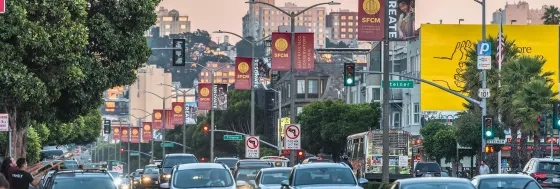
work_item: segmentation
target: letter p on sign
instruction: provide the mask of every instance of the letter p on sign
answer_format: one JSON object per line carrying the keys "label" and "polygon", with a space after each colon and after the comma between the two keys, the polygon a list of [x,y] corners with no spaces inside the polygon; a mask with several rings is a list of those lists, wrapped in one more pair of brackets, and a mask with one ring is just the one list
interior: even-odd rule
{"label": "letter p on sign", "polygon": [[478,57],[479,56],[491,56],[491,42],[479,42],[477,46]]}

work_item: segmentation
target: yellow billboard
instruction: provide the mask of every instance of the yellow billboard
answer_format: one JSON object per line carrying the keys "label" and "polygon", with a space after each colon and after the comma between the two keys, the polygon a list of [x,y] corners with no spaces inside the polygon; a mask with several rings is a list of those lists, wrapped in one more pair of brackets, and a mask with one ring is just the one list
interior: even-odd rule
{"label": "yellow billboard", "polygon": [[[477,43],[481,38],[481,25],[464,25],[424,24],[421,26],[420,39],[420,50],[421,78],[426,80],[431,81],[443,86],[448,86],[453,90],[459,91],[463,87],[463,82],[456,80],[456,76],[465,68],[462,62],[466,61],[467,56],[466,52],[471,49],[476,50]],[[534,55],[544,57],[547,61],[543,68],[544,70],[554,72],[553,80],[558,84],[559,46],[559,27],[554,25],[503,25],[503,32],[508,41],[513,40],[521,52],[526,55]],[[461,105],[467,101],[428,84],[421,83],[421,111],[458,111],[466,109]],[[497,36],[499,29],[499,25],[487,25],[487,36]],[[492,65],[494,70],[498,66]],[[491,48],[496,48],[495,45]]]}

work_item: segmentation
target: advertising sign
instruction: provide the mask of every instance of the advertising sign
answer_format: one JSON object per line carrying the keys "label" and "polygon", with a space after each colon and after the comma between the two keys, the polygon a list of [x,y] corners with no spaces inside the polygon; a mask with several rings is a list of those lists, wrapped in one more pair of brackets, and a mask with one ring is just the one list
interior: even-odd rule
{"label": "advertising sign", "polygon": [[213,95],[214,101],[214,109],[217,110],[226,110],[227,108],[227,94],[228,90],[227,88],[227,84],[214,84],[214,91],[215,91]]}
{"label": "advertising sign", "polygon": [[285,144],[284,149],[291,150],[297,150],[301,149],[301,133],[300,124],[288,124],[290,125],[286,125],[285,135],[284,140],[285,140]]}
{"label": "advertising sign", "polygon": [[313,71],[314,69],[315,58],[314,43],[314,33],[296,33],[295,36],[295,59],[296,57],[295,66],[295,70],[298,71]]}
{"label": "advertising sign", "polygon": [[211,110],[212,106],[212,92],[213,86],[212,88],[211,84],[205,83],[199,83],[198,86],[198,110]]}
{"label": "advertising sign", "polygon": [[259,136],[250,136],[246,138],[245,145],[246,145],[245,158],[260,158],[260,141]]}
{"label": "advertising sign", "polygon": [[172,124],[176,125],[180,125],[184,124],[184,119],[185,121],[184,114],[185,114],[184,103],[182,102],[172,102],[172,109],[173,107],[172,116]]}
{"label": "advertising sign", "polygon": [[384,39],[385,9],[385,0],[358,0],[358,18],[359,22],[358,27],[358,40],[367,41],[381,41]]}
{"label": "advertising sign", "polygon": [[154,129],[161,129],[163,124],[163,110],[159,109],[154,109],[152,115],[152,121],[153,119],[152,125]]}
{"label": "advertising sign", "polygon": [[272,48],[271,46],[272,53],[272,57],[271,70],[276,71],[290,71],[291,67],[290,60],[290,51],[291,43],[290,45],[291,38],[291,34],[287,33],[273,32],[272,35]]}
{"label": "advertising sign", "polygon": [[112,127],[113,139],[114,140],[119,140],[121,131],[120,128],[121,127]]}
{"label": "advertising sign", "polygon": [[[395,41],[408,40],[417,37],[415,26],[415,0],[387,0],[389,4],[389,7],[385,7],[385,10],[389,12],[389,18],[385,18],[389,20],[389,32],[388,34],[389,40]],[[397,6],[391,6],[395,4]]]}
{"label": "advertising sign", "polygon": [[[442,86],[449,86],[451,90],[459,91],[463,89],[465,83],[460,75],[466,70],[466,62],[470,62],[474,67],[476,60],[469,59],[468,52],[476,52],[477,44],[480,39],[481,25],[433,24],[426,24],[422,26],[422,31],[420,39],[420,62],[422,62],[420,69],[420,78],[431,81]],[[543,72],[552,72],[553,89],[557,88],[558,79],[559,45],[559,31],[558,26],[548,25],[504,25],[504,34],[509,41],[514,41],[521,55],[536,56],[544,58],[546,62],[543,66]],[[427,84],[421,82],[420,91],[421,96],[420,103],[421,111],[458,111],[465,110],[463,103],[467,102],[463,99]],[[498,33],[499,25],[487,25],[487,33],[492,34]],[[497,48],[489,48],[494,52],[491,54],[496,54]]]}
{"label": "advertising sign", "polygon": [[175,128],[173,122],[172,124],[173,116],[173,110],[165,110],[165,112],[164,116],[166,121],[165,124],[165,129],[173,129]]}
{"label": "advertising sign", "polygon": [[143,122],[142,135],[142,139],[144,143],[148,142],[148,141],[152,140],[152,122]]}
{"label": "advertising sign", "polygon": [[7,114],[0,114],[0,132],[5,132],[9,131],[9,115]]}
{"label": "advertising sign", "polygon": [[185,124],[196,124],[197,122],[197,104],[193,102],[188,102],[186,103],[185,104]]}
{"label": "advertising sign", "polygon": [[139,143],[140,141],[140,128],[138,127],[132,127],[131,130],[131,138],[130,142],[133,143]]}
{"label": "advertising sign", "polygon": [[236,57],[235,62],[235,68],[236,66],[235,73],[235,83],[234,85],[236,90],[250,90],[252,89],[251,85],[252,79],[252,75],[250,71],[252,70],[252,58],[240,57]]}
{"label": "advertising sign", "polygon": [[129,140],[129,128],[127,127],[122,127],[120,128],[121,132],[120,141],[124,142],[128,142]]}

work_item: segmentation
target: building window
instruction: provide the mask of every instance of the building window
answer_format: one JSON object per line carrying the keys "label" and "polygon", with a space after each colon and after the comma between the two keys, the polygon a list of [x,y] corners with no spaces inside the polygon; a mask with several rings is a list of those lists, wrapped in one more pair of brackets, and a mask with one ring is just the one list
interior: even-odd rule
{"label": "building window", "polygon": [[311,98],[318,98],[318,80],[308,80],[308,97]]}
{"label": "building window", "polygon": [[171,17],[164,17],[163,16],[162,21],[173,21],[173,18]]}
{"label": "building window", "polygon": [[354,24],[354,22],[348,22],[348,26],[353,26]]}
{"label": "building window", "polygon": [[353,28],[348,28],[348,32],[353,32]]}
{"label": "building window", "polygon": [[393,125],[392,123],[393,128],[400,128],[401,126],[400,127],[401,119],[400,112],[393,112],[393,120],[392,118]]}
{"label": "building window", "polygon": [[372,88],[372,89],[371,93],[372,97],[371,99],[374,101],[378,101],[381,100],[381,92],[380,88]]}
{"label": "building window", "polygon": [[410,116],[411,118],[410,104],[406,104],[406,113],[405,120],[405,124],[409,124],[410,126],[411,122]]}
{"label": "building window", "polygon": [[341,22],[341,26],[346,26],[346,22]]}
{"label": "building window", "polygon": [[186,25],[181,25],[180,28],[182,29],[186,29]]}
{"label": "building window", "polygon": [[341,28],[341,32],[346,32],[347,31],[346,28]]}
{"label": "building window", "polygon": [[297,114],[295,115],[298,115],[302,113],[303,109],[303,107],[296,107],[296,110]]}
{"label": "building window", "polygon": [[170,35],[170,32],[166,31],[168,32],[165,32],[165,35],[168,35],[166,36]]}
{"label": "building window", "polygon": [[353,34],[350,34],[348,35],[350,39],[353,39],[354,38]]}
{"label": "building window", "polygon": [[297,80],[297,98],[305,98],[305,88],[306,88],[305,84],[305,80]]}
{"label": "building window", "polygon": [[420,107],[419,103],[414,103],[413,116],[414,116],[413,119],[415,124],[418,124],[420,121]]}
{"label": "building window", "polygon": [[341,20],[346,20],[346,16],[341,16]]}
{"label": "building window", "polygon": [[341,37],[339,38],[344,39],[346,38],[346,34],[341,34]]}
{"label": "building window", "polygon": [[170,29],[170,25],[168,23],[166,26],[165,24],[165,29]]}
{"label": "building window", "polygon": [[288,98],[292,97],[291,96],[291,85],[289,82],[287,85],[287,90],[288,94],[284,96],[286,96]]}

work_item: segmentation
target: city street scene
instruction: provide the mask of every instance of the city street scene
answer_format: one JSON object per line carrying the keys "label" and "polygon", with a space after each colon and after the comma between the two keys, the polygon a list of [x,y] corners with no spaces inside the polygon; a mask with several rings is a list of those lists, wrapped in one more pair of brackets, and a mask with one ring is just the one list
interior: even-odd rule
{"label": "city street scene", "polygon": [[527,189],[560,188],[560,1],[548,0],[513,1],[503,0],[439,0],[423,1],[409,0],[209,0],[201,1],[161,0],[0,0],[0,169],[0,189],[182,189],[186,188],[249,189]]}

